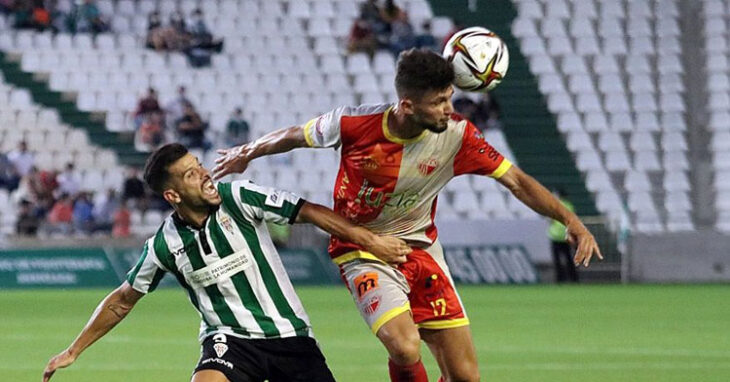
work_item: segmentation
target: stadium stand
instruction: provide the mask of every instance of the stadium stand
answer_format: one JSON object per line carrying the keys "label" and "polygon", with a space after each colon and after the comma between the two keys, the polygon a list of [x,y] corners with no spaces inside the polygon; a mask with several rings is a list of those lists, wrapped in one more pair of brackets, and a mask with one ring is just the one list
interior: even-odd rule
{"label": "stadium stand", "polygon": [[[276,128],[303,122],[338,105],[392,101],[396,98],[393,86],[395,56],[387,50],[380,50],[371,58],[364,54],[345,54],[345,45],[350,26],[359,12],[355,3],[347,1],[206,1],[204,17],[213,34],[224,39],[222,54],[212,56],[212,66],[194,69],[180,52],[159,52],[145,48],[148,14],[156,9],[164,21],[176,9],[188,15],[201,3],[197,1],[154,1],[102,0],[97,2],[102,14],[109,15],[112,32],[93,35],[11,30],[8,18],[1,23],[0,49],[13,59],[18,59],[22,71],[46,79],[51,92],[75,96],[75,107],[84,115],[103,115],[107,132],[126,134],[134,132],[133,113],[138,99],[150,86],[157,90],[162,105],[166,105],[174,96],[179,85],[188,87],[188,96],[211,126],[207,133],[217,147],[225,146],[225,124],[235,107],[243,107],[244,116],[251,124],[251,139],[256,138]],[[336,152],[323,151],[310,154],[293,153],[255,161],[246,175],[262,183],[287,187],[314,201],[328,205],[338,160]],[[466,177],[448,188],[439,202],[439,217],[444,219],[515,218],[539,218],[536,214],[515,203],[491,204],[509,198],[508,191],[491,185],[491,181],[475,177]],[[452,22],[447,17],[435,17],[425,0],[410,0],[398,2],[408,13],[412,25],[418,32],[425,21],[430,21],[432,32],[439,42],[452,30]],[[144,234],[155,226],[154,216],[134,210],[131,216],[134,233]],[[502,131],[486,131],[487,139],[509,157],[514,158]],[[205,165],[211,166],[216,153],[211,150],[199,153]],[[29,97],[14,96],[21,103],[33,103]],[[58,2],[63,9],[71,7],[70,0]],[[99,177],[89,175],[88,180],[96,185]]]}
{"label": "stadium stand", "polygon": [[596,195],[597,207],[605,214],[617,220],[628,207],[634,228],[641,233],[694,230],[694,225],[690,215],[690,185],[687,175],[688,167],[683,75],[677,2],[672,0],[636,2],[561,0],[555,1],[517,0],[518,16],[512,26],[513,33],[519,38],[522,51],[529,59],[531,71],[537,75],[540,89],[546,97],[548,108],[557,118],[558,127],[575,157],[578,168],[585,174],[587,186]]}

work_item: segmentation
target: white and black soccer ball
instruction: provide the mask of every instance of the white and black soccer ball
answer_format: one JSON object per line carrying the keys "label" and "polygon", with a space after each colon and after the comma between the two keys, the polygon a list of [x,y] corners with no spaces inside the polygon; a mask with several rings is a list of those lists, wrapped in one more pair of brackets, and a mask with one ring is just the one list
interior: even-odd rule
{"label": "white and black soccer ball", "polygon": [[494,89],[503,79],[507,72],[509,64],[509,54],[507,46],[494,32],[482,27],[470,27],[455,33],[449,40],[444,48],[443,57],[452,62],[455,73],[454,85],[465,91],[484,92]]}

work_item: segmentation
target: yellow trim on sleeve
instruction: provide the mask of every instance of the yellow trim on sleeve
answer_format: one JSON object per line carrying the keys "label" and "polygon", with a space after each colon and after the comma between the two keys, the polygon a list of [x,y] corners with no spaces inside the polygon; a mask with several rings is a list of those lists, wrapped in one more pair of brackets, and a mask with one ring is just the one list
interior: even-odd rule
{"label": "yellow trim on sleeve", "polygon": [[388,126],[388,117],[393,106],[389,106],[383,114],[382,125],[382,130],[384,135],[389,141],[403,145],[416,142],[421,139],[426,135],[427,131],[424,129],[421,134],[415,137],[407,139],[400,138],[395,136],[390,133]]}
{"label": "yellow trim on sleeve", "polygon": [[504,158],[503,160],[496,170],[491,174],[490,173],[490,177],[497,179],[498,179],[504,175],[512,166],[512,164],[508,159]]}
{"label": "yellow trim on sleeve", "polygon": [[373,260],[378,262],[385,263],[380,259],[371,253],[365,251],[359,250],[348,252],[332,259],[335,264],[340,265],[353,260],[358,259],[362,259]]}
{"label": "yellow trim on sleeve", "polygon": [[430,329],[444,329],[460,327],[469,325],[469,321],[468,318],[462,318],[458,319],[448,320],[428,321],[416,324],[419,328]]}
{"label": "yellow trim on sleeve", "polygon": [[314,123],[317,119],[315,118],[313,119],[312,119],[306,123],[303,130],[305,139],[309,147],[314,147],[314,143],[311,137],[310,136],[311,128]]}
{"label": "yellow trim on sleeve", "polygon": [[410,310],[410,303],[406,302],[404,306],[394,308],[386,312],[382,315],[375,321],[371,327],[372,332],[377,335],[378,330],[386,323],[398,315],[402,313]]}

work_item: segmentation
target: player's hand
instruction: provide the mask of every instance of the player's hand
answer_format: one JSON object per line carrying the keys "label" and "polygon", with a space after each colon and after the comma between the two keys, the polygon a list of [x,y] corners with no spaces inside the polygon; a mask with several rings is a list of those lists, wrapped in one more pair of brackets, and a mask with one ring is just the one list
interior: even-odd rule
{"label": "player's hand", "polygon": [[566,233],[568,243],[577,249],[574,258],[574,262],[576,266],[580,265],[582,263],[584,267],[588,267],[591,259],[594,254],[601,260],[604,260],[594,236],[590,232],[583,224],[577,219],[569,223],[568,222]]}
{"label": "player's hand", "polygon": [[50,359],[44,371],[42,382],[48,382],[57,369],[64,368],[72,364],[76,359],[76,357],[70,353],[68,349]]}
{"label": "player's hand", "polygon": [[253,159],[251,156],[253,150],[252,143],[249,143],[227,149],[221,149],[217,150],[219,157],[215,160],[216,166],[212,169],[213,179],[217,180],[231,173],[242,173],[247,167],[249,162]]}
{"label": "player's hand", "polygon": [[406,255],[412,252],[412,249],[402,240],[394,237],[386,236],[379,236],[375,235],[375,237],[370,245],[366,249],[380,259],[389,264],[400,264],[407,261]]}

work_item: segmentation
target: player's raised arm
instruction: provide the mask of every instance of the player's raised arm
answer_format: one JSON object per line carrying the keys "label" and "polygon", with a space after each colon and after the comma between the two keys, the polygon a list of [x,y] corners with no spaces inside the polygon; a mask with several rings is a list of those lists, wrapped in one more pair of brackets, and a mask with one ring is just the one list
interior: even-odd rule
{"label": "player's raised arm", "polygon": [[238,146],[227,149],[221,149],[217,151],[220,156],[215,160],[216,164],[212,171],[214,179],[219,179],[226,175],[233,173],[242,173],[247,167],[250,161],[261,156],[277,154],[286,152],[296,148],[304,147],[308,147],[307,141],[304,134],[304,128],[301,126],[293,126],[269,133],[254,141]]}
{"label": "player's raised arm", "polygon": [[574,213],[569,210],[542,185],[536,180],[517,167],[513,165],[497,180],[510,190],[514,196],[538,213],[559,221],[567,227],[567,238],[571,245],[576,246],[576,253],[574,259],[576,265],[582,264],[587,268],[594,253],[599,259],[603,259],[598,246],[593,236]]}
{"label": "player's raised arm", "polygon": [[133,289],[126,280],[121,286],[105,297],[97,307],[87,324],[78,336],[69,347],[62,352],[50,359],[43,373],[43,382],[47,382],[57,369],[64,368],[72,364],[84,350],[107,333],[121,321],[125,318],[137,302],[144,294]]}
{"label": "player's raised arm", "polygon": [[411,248],[402,240],[397,238],[385,236],[379,236],[374,234],[365,228],[355,225],[326,207],[308,202],[304,202],[296,218],[296,222],[306,222],[311,223],[331,234],[340,238],[362,246],[368,251],[387,263],[394,264],[402,263],[406,261],[406,255],[411,252]]}

